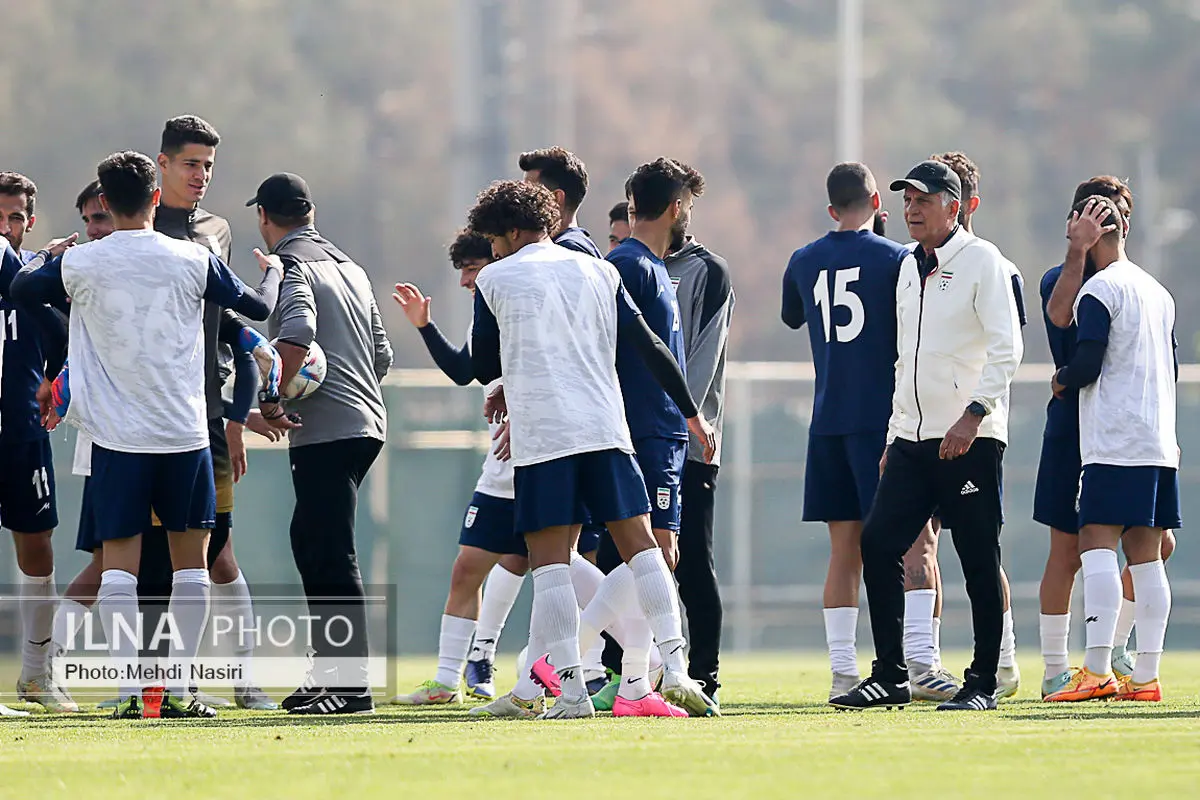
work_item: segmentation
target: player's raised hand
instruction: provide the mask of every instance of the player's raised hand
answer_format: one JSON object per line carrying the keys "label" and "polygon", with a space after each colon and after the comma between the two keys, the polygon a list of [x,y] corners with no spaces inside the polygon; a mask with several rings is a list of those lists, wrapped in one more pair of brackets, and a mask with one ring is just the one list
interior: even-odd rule
{"label": "player's raised hand", "polygon": [[494,443],[493,452],[500,461],[507,461],[511,459],[511,446],[510,427],[508,421],[504,420],[493,437]]}
{"label": "player's raised hand", "polygon": [[502,422],[507,415],[508,411],[504,394],[503,386],[501,385],[486,398],[484,405],[484,417],[490,422],[498,423]]}
{"label": "player's raised hand", "polygon": [[45,249],[49,252],[51,258],[57,257],[63,254],[66,250],[75,245],[80,235],[76,232],[66,237],[52,240],[47,244]]}
{"label": "player's raised hand", "polygon": [[261,270],[265,273],[272,268],[277,268],[282,276],[283,272],[283,264],[279,256],[275,254],[266,254],[258,248],[254,248],[253,253],[257,260]]}
{"label": "player's raised hand", "polygon": [[424,296],[418,287],[410,283],[397,283],[392,297],[401,307],[406,317],[413,326],[419,329],[429,325],[431,321],[430,303],[432,298]]}
{"label": "player's raised hand", "polygon": [[1103,220],[1111,213],[1110,205],[1091,199],[1086,203],[1082,212],[1073,212],[1068,221],[1066,235],[1071,245],[1086,251],[1091,249],[1104,235],[1117,229],[1117,224],[1102,225]]}
{"label": "player's raised hand", "polygon": [[689,431],[699,439],[703,446],[705,463],[711,463],[716,451],[716,433],[702,414],[687,420]]}

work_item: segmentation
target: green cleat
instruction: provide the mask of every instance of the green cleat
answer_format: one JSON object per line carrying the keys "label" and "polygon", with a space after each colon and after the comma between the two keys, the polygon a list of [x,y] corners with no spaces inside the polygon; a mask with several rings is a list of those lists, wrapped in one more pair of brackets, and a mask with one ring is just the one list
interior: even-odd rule
{"label": "green cleat", "polygon": [[160,717],[164,719],[202,719],[215,718],[217,714],[216,710],[203,703],[194,695],[190,702],[185,704],[182,698],[175,697],[169,691],[163,693],[160,713]]}
{"label": "green cleat", "polygon": [[137,695],[132,695],[122,700],[118,699],[109,718],[114,719],[143,719],[141,701]]}
{"label": "green cleat", "polygon": [[456,705],[464,703],[464,697],[461,686],[454,688],[445,685],[433,680],[427,680],[420,685],[414,693],[403,695],[398,695],[389,700],[388,704],[410,706],[437,705]]}
{"label": "green cleat", "polygon": [[621,675],[614,675],[611,681],[607,684],[599,691],[592,696],[593,705],[596,712],[611,712],[616,699],[621,679]]}
{"label": "green cleat", "polygon": [[243,709],[257,711],[270,711],[279,710],[280,706],[275,702],[260,688],[256,686],[247,686],[236,688],[234,694],[237,707]]}
{"label": "green cleat", "polygon": [[1062,690],[1071,681],[1072,675],[1070,670],[1066,670],[1054,676],[1044,678],[1042,682],[1041,693],[1043,699],[1050,695]]}

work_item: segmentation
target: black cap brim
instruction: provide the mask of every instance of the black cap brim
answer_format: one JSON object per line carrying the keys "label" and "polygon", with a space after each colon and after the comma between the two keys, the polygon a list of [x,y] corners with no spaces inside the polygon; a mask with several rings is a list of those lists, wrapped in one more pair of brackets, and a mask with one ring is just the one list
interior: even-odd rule
{"label": "black cap brim", "polygon": [[257,196],[253,197],[245,203],[245,207],[250,207],[255,206],[259,204],[259,200]]}
{"label": "black cap brim", "polygon": [[910,187],[915,189],[920,192],[928,194],[935,193],[935,190],[931,189],[926,183],[908,178],[895,180],[891,183],[889,189],[894,192],[903,190]]}

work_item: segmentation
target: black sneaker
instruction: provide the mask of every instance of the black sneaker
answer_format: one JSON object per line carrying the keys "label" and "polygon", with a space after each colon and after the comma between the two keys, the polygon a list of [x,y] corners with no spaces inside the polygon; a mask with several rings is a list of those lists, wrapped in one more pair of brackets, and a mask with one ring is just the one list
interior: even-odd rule
{"label": "black sneaker", "polygon": [[280,703],[280,707],[289,712],[296,708],[307,705],[312,702],[323,693],[323,689],[316,686],[312,672],[307,675],[304,683]]}
{"label": "black sneaker", "polygon": [[160,712],[160,718],[167,719],[205,719],[217,717],[217,711],[204,703],[194,695],[190,701],[185,703],[183,699],[174,696],[169,692],[164,692]]}
{"label": "black sneaker", "polygon": [[845,710],[860,710],[883,707],[888,709],[902,707],[911,703],[912,699],[909,682],[897,683],[882,681],[873,677],[868,677],[847,693],[832,698],[828,701],[831,706]]}
{"label": "black sneaker", "polygon": [[936,711],[981,711],[996,710],[997,704],[994,693],[981,691],[968,684],[962,687],[954,697],[937,706]]}
{"label": "black sneaker", "polygon": [[312,702],[289,710],[290,714],[317,716],[324,715],[365,714],[373,714],[375,709],[372,697],[369,693],[363,694],[352,692],[332,690],[324,690]]}

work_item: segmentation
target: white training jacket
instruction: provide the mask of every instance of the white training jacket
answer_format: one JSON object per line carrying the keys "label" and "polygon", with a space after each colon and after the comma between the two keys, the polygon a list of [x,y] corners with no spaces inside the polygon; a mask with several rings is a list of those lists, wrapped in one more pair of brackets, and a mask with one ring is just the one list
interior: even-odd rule
{"label": "white training jacket", "polygon": [[913,253],[903,260],[897,285],[897,362],[888,443],[897,438],[913,441],[940,439],[960,419],[970,402],[980,402],[989,412],[981,424],[977,436],[1007,442],[1010,385],[1023,354],[1023,342],[1012,280],[1019,273],[994,245],[960,228],[936,251],[938,266],[923,281]]}

